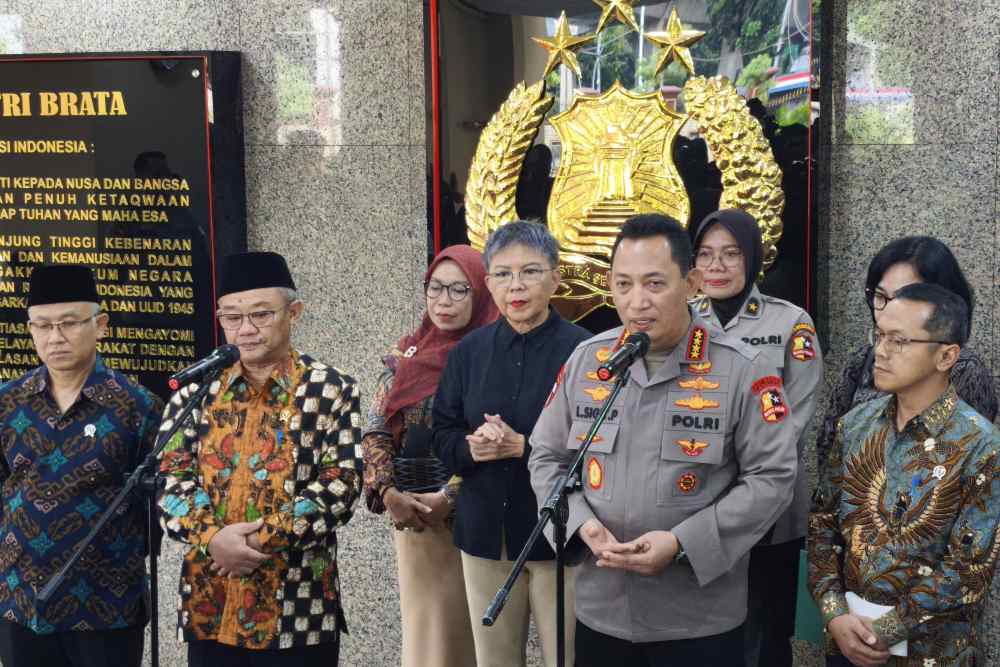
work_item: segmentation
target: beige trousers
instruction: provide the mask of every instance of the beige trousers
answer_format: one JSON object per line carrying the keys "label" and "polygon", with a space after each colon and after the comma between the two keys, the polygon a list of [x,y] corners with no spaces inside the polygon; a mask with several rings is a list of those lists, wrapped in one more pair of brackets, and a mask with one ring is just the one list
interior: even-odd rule
{"label": "beige trousers", "polygon": [[[483,626],[481,620],[484,612],[510,573],[514,561],[477,558],[462,552],[461,556],[475,645],[477,667],[523,667],[526,663],[526,649],[530,616],[534,618],[542,644],[544,664],[548,667],[556,667],[557,653],[555,611],[556,607],[556,573],[555,561],[528,561],[496,623],[491,627]],[[574,665],[575,607],[574,587],[576,568],[565,568],[566,597],[566,665]]]}
{"label": "beige trousers", "polygon": [[402,667],[475,667],[475,650],[465,591],[460,552],[454,545],[451,531],[445,527],[434,527],[420,531],[394,531],[399,579],[402,626]]}

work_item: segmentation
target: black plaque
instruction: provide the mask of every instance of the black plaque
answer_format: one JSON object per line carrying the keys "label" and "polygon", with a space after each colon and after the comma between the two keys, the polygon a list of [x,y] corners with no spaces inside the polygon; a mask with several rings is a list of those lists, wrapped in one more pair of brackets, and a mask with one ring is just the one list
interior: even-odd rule
{"label": "black plaque", "polygon": [[239,55],[234,53],[191,53],[72,56],[20,56],[0,58],[0,379],[14,378],[39,363],[26,327],[26,295],[32,269],[40,264],[87,264],[94,270],[103,307],[110,315],[110,332],[98,345],[105,362],[165,396],[167,375],[209,353],[219,342],[215,319],[215,264],[224,253],[245,249],[246,238],[241,105],[239,99]]}

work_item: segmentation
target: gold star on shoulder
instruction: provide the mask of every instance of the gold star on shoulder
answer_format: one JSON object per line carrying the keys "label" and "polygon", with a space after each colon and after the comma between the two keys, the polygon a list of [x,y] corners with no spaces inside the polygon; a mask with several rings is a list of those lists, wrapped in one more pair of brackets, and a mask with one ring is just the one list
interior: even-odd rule
{"label": "gold star on shoulder", "polygon": [[543,76],[548,76],[561,61],[565,64],[579,77],[581,76],[580,67],[574,51],[584,44],[593,40],[595,35],[575,36],[570,32],[569,22],[566,14],[563,10],[557,24],[555,34],[551,40],[537,37],[532,38],[549,52],[549,56]]}
{"label": "gold star on shoulder", "polygon": [[666,31],[660,32],[650,32],[645,35],[648,39],[664,50],[655,70],[657,75],[665,69],[672,60],[676,59],[684,65],[690,75],[694,75],[694,64],[689,48],[705,35],[704,31],[685,30],[674,7],[671,12]]}
{"label": "gold star on shoulder", "polygon": [[596,32],[599,33],[603,31],[612,18],[616,18],[631,29],[637,32],[640,30],[635,17],[634,8],[634,4],[639,0],[593,0],[597,5],[601,7],[602,11]]}

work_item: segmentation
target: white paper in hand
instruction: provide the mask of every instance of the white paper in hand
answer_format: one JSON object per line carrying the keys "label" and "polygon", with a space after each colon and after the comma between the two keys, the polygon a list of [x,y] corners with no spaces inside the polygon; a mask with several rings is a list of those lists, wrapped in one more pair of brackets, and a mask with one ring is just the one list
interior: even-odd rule
{"label": "white paper in hand", "polygon": [[[877,619],[884,615],[893,609],[893,607],[871,603],[852,592],[847,592],[845,597],[847,601],[850,613],[873,620]],[[891,655],[905,657],[908,655],[907,650],[907,642],[904,640],[888,648]]]}

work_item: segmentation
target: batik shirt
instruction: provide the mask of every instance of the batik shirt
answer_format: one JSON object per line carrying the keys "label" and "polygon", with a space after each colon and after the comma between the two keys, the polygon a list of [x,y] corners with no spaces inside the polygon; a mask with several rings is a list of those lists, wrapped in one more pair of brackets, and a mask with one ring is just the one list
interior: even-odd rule
{"label": "batik shirt", "polygon": [[[287,363],[275,370],[259,392],[244,377],[239,363],[226,371],[212,387],[201,408],[194,411],[192,421],[168,442],[160,467],[166,483],[159,502],[164,528],[171,537],[191,545],[183,563],[180,586],[179,631],[181,641],[207,640],[250,649],[276,649],[338,641],[344,626],[337,573],[335,528],[348,522],[360,490],[360,434],[359,391],[353,378],[293,351]],[[212,572],[208,543],[225,525],[264,519],[259,535],[264,550],[273,555],[248,577],[224,578]],[[174,395],[166,409],[162,430],[169,429],[188,396],[196,389],[193,384]]]}
{"label": "batik shirt", "polygon": [[124,628],[145,623],[144,585],[145,565],[145,515],[143,503],[135,499],[105,527],[46,605],[36,602],[36,592],[45,585],[70,556],[123,486],[124,480],[145,457],[154,445],[163,404],[160,399],[105,365],[99,356],[75,403],[63,414],[48,389],[48,373],[43,365],[0,388],[0,483],[3,487],[0,508],[0,617],[43,633]]}
{"label": "batik shirt", "polygon": [[889,646],[908,639],[908,666],[971,665],[975,652],[976,622],[989,589],[998,553],[997,527],[1000,516],[1000,471],[996,462],[1000,436],[990,423],[959,398],[951,386],[939,400],[897,432],[895,396],[886,396],[860,405],[842,417],[826,469],[821,476],[810,517],[809,562],[810,587],[827,623],[848,611],[844,594],[850,591],[873,603],[894,608],[873,623],[878,636]]}

